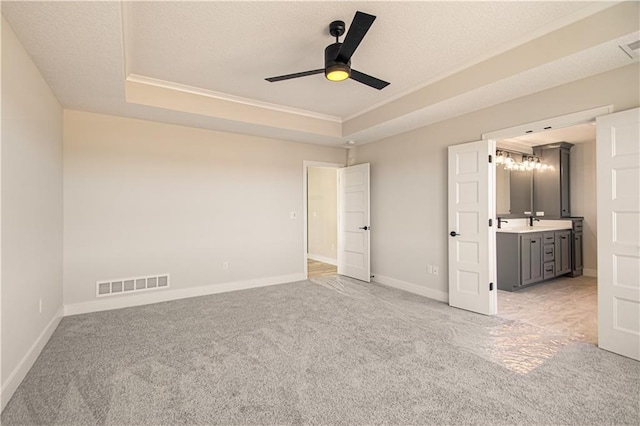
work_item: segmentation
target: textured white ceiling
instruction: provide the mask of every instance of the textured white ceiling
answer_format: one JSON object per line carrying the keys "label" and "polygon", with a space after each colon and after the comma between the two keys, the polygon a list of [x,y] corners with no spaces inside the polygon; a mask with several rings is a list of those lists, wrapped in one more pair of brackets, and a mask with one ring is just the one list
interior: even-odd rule
{"label": "textured white ceiling", "polygon": [[[160,2],[126,3],[125,14],[130,30],[126,42],[130,49],[130,73],[340,117],[348,117],[485,54],[496,51],[505,45],[588,5],[582,2],[386,2],[204,2],[188,3]],[[379,92],[352,80],[341,83],[333,83],[318,75],[274,83],[266,82],[263,78],[324,67],[324,48],[335,41],[327,32],[330,21],[341,19],[349,26],[357,9],[375,15],[376,20],[351,60],[353,68],[390,82],[390,86]]]}
{"label": "textured white ceiling", "polygon": [[[125,97],[125,76],[133,74],[229,95],[346,119],[408,93],[433,81],[610,5],[602,2],[413,2],[386,1],[374,2],[273,2],[269,1],[175,2],[13,2],[1,1],[2,12],[62,104],[69,108],[312,143],[338,144],[357,136],[358,141],[368,142],[426,124],[425,117],[432,121],[461,114],[470,107],[479,108],[629,63],[616,56],[619,49],[613,48],[603,55],[597,49],[555,64],[548,65],[440,103],[407,116],[343,137],[328,137],[239,121],[234,121],[128,103]],[[349,25],[356,10],[378,15],[377,19],[351,60],[354,68],[392,83],[380,92],[353,81],[330,83],[321,75],[274,83],[265,82],[265,77],[323,67],[323,49],[333,41],[327,32],[328,23],[340,18]]]}
{"label": "textured white ceiling", "polygon": [[575,54],[516,75],[481,87],[403,116],[393,122],[373,127],[349,136],[361,143],[367,143],[463,114],[511,100],[595,74],[627,65],[631,62],[618,46],[638,39],[638,34],[630,34]]}

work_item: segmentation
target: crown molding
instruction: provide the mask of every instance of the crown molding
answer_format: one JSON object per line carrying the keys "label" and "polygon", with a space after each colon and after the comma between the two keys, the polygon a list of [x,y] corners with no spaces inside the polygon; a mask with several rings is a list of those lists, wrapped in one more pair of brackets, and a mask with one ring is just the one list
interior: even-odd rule
{"label": "crown molding", "polygon": [[327,121],[341,124],[343,120],[340,117],[328,115],[291,107],[260,101],[205,89],[173,82],[135,74],[130,74],[126,77],[126,81],[153,86],[206,97],[270,110]]}

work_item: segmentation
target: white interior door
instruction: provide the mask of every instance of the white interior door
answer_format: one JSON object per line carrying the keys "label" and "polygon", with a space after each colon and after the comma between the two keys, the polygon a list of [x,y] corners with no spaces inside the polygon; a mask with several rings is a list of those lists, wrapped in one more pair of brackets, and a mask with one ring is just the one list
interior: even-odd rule
{"label": "white interior door", "polygon": [[448,147],[448,193],[449,271],[449,305],[487,315],[494,315],[497,311],[497,292],[495,280],[496,269],[495,250],[495,227],[490,225],[490,219],[493,220],[495,207],[494,197],[495,187],[495,165],[490,162],[490,156],[495,156],[495,141],[485,140]]}
{"label": "white interior door", "polygon": [[598,279],[598,343],[601,348],[629,357],[640,360],[640,131],[640,109],[634,109],[597,118],[597,181]]}
{"label": "white interior door", "polygon": [[338,169],[338,251],[337,255],[338,259],[337,273],[370,283],[370,210],[369,195],[370,188],[369,169],[369,163],[357,165]]}

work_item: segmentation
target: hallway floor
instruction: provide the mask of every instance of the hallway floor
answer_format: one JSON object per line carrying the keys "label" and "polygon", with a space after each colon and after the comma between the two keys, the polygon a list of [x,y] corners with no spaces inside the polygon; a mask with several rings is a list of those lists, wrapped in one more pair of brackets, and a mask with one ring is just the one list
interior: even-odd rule
{"label": "hallway floor", "polygon": [[309,279],[323,277],[337,274],[337,266],[329,264],[310,259],[307,260],[308,276]]}

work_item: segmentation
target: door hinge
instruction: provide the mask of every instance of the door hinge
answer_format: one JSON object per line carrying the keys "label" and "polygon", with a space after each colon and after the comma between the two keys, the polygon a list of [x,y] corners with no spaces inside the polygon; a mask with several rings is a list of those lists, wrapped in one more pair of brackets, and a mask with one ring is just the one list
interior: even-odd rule
{"label": "door hinge", "polygon": [[488,162],[491,163],[492,163],[492,157],[491,153],[488,157]]}
{"label": "door hinge", "polygon": [[491,282],[489,286],[489,291],[493,291],[493,283]]}
{"label": "door hinge", "polygon": [[489,227],[492,227],[492,218],[489,218]]}

